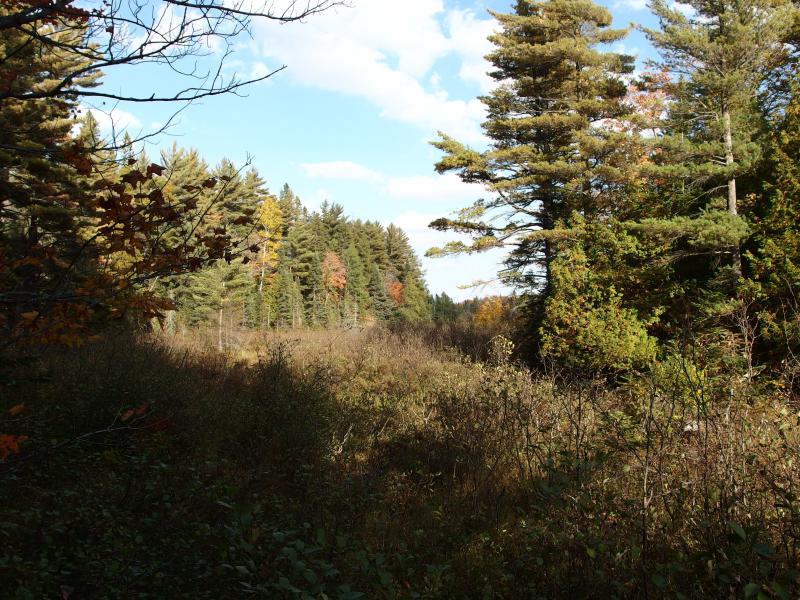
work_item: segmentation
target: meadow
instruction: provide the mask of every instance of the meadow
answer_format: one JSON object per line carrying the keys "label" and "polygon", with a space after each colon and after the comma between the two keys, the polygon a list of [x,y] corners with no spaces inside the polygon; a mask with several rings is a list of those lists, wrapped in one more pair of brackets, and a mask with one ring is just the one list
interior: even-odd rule
{"label": "meadow", "polygon": [[511,341],[479,330],[428,326],[415,328],[241,333],[220,353],[213,332],[174,336],[111,334],[75,349],[48,349],[4,364],[0,423],[27,436],[23,452],[0,463],[0,598],[339,598],[796,598],[800,512],[798,501],[800,430],[796,400],[754,388],[752,382],[696,369],[690,351],[647,374],[613,382],[544,369],[534,373],[515,362]]}

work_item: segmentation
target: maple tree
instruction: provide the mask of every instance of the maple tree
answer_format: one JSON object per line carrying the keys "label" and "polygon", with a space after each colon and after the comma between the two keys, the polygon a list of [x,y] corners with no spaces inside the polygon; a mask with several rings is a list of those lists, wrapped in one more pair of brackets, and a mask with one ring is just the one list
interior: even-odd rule
{"label": "maple tree", "polygon": [[328,249],[325,253],[322,265],[324,283],[326,290],[335,295],[337,295],[345,288],[347,272],[345,267],[338,255],[334,252]]}
{"label": "maple tree", "polygon": [[393,281],[387,284],[387,292],[390,298],[397,304],[401,304],[403,300],[403,291],[404,287],[402,283],[398,281]]}

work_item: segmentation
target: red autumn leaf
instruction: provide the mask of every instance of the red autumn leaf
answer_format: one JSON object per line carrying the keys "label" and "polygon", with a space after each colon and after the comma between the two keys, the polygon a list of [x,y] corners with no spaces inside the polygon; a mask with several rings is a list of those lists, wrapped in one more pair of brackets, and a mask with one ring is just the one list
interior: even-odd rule
{"label": "red autumn leaf", "polygon": [[21,451],[19,445],[29,439],[28,436],[20,436],[9,434],[0,434],[0,460],[5,460],[12,454],[17,454]]}
{"label": "red autumn leaf", "polygon": [[144,174],[137,170],[134,170],[122,176],[122,181],[131,185],[135,185],[139,183],[144,182],[147,178]]}

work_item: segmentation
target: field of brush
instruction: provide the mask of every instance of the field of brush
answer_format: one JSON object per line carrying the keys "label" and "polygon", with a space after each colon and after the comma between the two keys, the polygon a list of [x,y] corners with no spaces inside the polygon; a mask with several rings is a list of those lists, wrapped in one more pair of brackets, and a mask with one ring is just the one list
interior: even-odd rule
{"label": "field of brush", "polygon": [[222,354],[201,333],[173,338],[114,336],[72,350],[47,350],[4,365],[0,388],[0,423],[28,436],[22,452],[0,463],[0,598],[334,598],[796,598],[800,512],[798,500],[800,432],[796,410],[779,395],[755,394],[741,381],[724,381],[691,371],[677,361],[638,379],[612,383],[565,373],[532,373],[510,361],[509,341],[452,330],[304,331],[241,336]]}

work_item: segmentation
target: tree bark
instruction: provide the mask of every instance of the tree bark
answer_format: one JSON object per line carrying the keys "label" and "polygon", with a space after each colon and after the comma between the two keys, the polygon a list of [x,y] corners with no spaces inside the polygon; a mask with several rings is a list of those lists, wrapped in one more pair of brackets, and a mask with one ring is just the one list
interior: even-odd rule
{"label": "tree bark", "polygon": [[[726,166],[730,167],[734,164],[734,160],[732,136],[732,129],[730,111],[726,108],[723,113],[724,138],[725,152],[725,160]],[[729,175],[728,184],[728,196],[727,207],[729,212],[733,215],[738,215],[736,184],[736,178]]]}
{"label": "tree bark", "polygon": [[[724,143],[725,151],[725,160],[726,166],[730,167],[734,164],[734,160],[731,119],[730,110],[726,107],[723,111]],[[727,185],[728,191],[727,208],[729,213],[738,217],[736,181],[735,177],[729,173]],[[736,274],[741,275],[742,271],[740,250],[737,244],[733,251],[733,266]]]}

